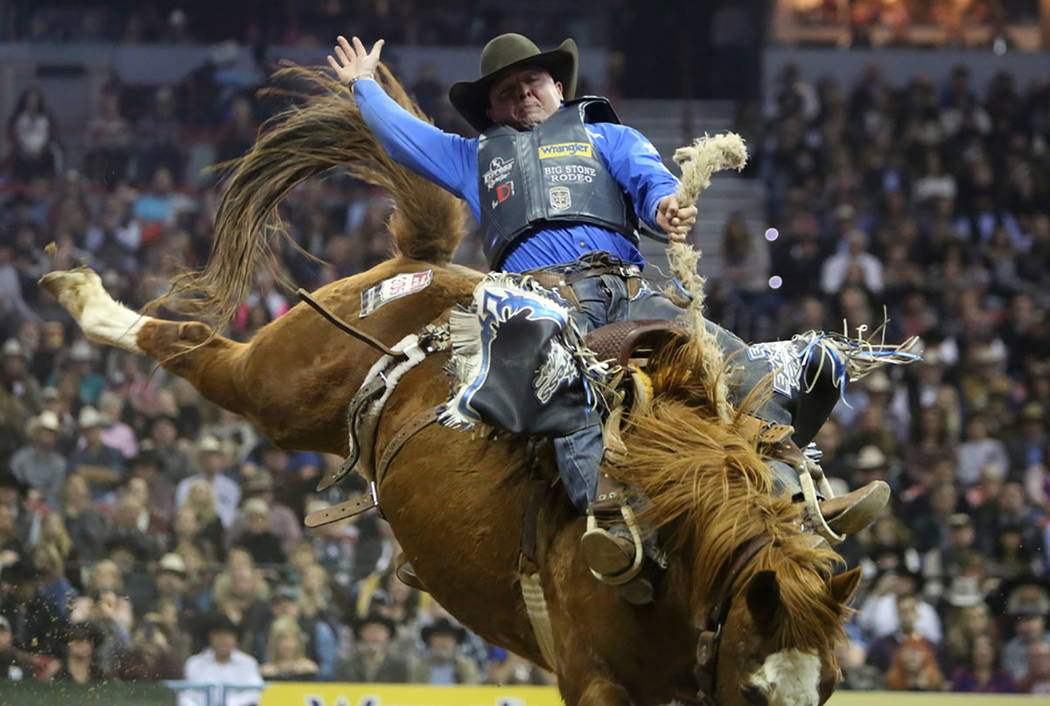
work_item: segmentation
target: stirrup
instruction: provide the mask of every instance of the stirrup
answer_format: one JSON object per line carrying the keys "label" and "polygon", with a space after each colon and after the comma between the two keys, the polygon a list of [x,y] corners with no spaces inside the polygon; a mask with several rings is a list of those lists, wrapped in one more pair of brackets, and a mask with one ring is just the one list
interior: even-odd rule
{"label": "stirrup", "polygon": [[[879,512],[884,508],[890,497],[890,487],[883,481],[873,481],[865,486],[843,496],[836,497],[820,465],[811,458],[812,454],[807,452],[803,462],[794,467],[798,473],[804,501],[803,522],[831,545],[841,543],[847,535],[858,532],[872,523]],[[825,500],[819,501],[817,494],[818,487]]]}
{"label": "stirrup", "polygon": [[[626,503],[620,506],[621,517],[630,533],[633,548],[633,559],[627,567],[617,572],[607,573],[596,571],[588,560],[588,567],[592,575],[601,582],[613,586],[623,586],[637,577],[641,570],[644,559],[644,549],[638,524],[632,509]],[[587,529],[580,541],[586,559],[588,545],[599,551],[607,551],[603,547],[615,546],[614,552],[622,548],[616,537],[606,529],[598,527],[597,519],[593,511],[589,511],[587,518]]]}

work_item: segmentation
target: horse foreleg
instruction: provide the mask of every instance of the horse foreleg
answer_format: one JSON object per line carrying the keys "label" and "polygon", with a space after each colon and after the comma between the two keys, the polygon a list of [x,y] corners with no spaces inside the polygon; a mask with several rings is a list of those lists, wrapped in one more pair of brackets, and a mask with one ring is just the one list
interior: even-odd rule
{"label": "horse foreleg", "polygon": [[204,397],[233,412],[242,413],[246,411],[236,383],[240,356],[246,345],[212,334],[212,329],[203,323],[167,321],[139,314],[116,301],[106,292],[97,273],[87,268],[79,268],[74,270],[50,272],[40,280],[40,286],[50,292],[73,317],[89,339],[153,358],[168,370],[186,379],[198,389]]}

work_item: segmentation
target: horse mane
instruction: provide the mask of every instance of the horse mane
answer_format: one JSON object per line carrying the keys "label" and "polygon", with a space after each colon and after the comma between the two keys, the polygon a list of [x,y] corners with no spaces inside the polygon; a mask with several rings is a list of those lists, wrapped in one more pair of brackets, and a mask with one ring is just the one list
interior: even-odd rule
{"label": "horse mane", "polygon": [[[628,451],[625,464],[604,468],[605,472],[639,490],[648,499],[641,520],[659,534],[672,554],[687,552],[692,567],[691,582],[693,606],[711,602],[720,573],[729,566],[740,546],[765,532],[771,539],[742,572],[737,584],[739,591],[759,570],[775,571],[784,610],[773,638],[780,646],[828,650],[843,632],[842,622],[846,609],[832,598],[824,580],[842,559],[832,550],[813,548],[812,536],[801,532],[798,505],[788,497],[773,495],[773,474],[743,431],[743,421],[771,395],[769,381],[755,389],[732,413],[728,424],[719,417],[717,391],[721,385],[704,374],[702,342],[680,339],[667,344],[649,360],[654,393],[650,410],[638,416],[624,438]],[[728,375],[731,359],[718,375]]]}
{"label": "horse mane", "polygon": [[[364,120],[350,90],[321,69],[287,64],[273,75],[273,79],[293,81],[302,88],[295,90],[269,88],[266,92],[294,97],[299,102],[267,120],[250,152],[218,167],[231,168],[217,215],[211,255],[203,270],[179,272],[168,293],[150,303],[149,309],[163,304],[177,312],[220,325],[229,321],[250,290],[257,265],[266,265],[281,284],[294,288],[280,271],[268,240],[273,235],[284,238],[295,248],[303,251],[288,233],[278,211],[279,204],[296,186],[333,168],[345,168],[352,176],[388,190],[397,205],[387,224],[400,255],[441,265],[449,263],[463,236],[466,215],[463,202],[439,186],[419,177],[390,158]],[[377,78],[387,95],[419,119],[430,121],[384,65],[378,67]]]}

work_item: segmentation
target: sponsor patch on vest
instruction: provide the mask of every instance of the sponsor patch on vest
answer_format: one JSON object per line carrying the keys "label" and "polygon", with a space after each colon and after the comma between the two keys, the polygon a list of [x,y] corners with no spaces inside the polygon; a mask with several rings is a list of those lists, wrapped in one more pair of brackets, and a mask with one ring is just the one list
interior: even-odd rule
{"label": "sponsor patch on vest", "polygon": [[597,169],[595,168],[577,164],[545,166],[543,168],[545,179],[550,182],[559,182],[592,183],[597,173]]}
{"label": "sponsor patch on vest", "polygon": [[568,187],[560,187],[551,187],[549,190],[549,202],[552,209],[560,211],[569,209],[572,204],[570,191]]}
{"label": "sponsor patch on vest", "polygon": [[543,145],[538,147],[538,156],[540,160],[551,158],[579,156],[584,157],[592,157],[592,144],[583,142],[568,142],[548,145]]}
{"label": "sponsor patch on vest", "polygon": [[489,163],[489,168],[482,176],[484,182],[487,189],[492,189],[497,184],[505,180],[509,175],[514,165],[514,159],[506,160],[500,157],[496,157]]}
{"label": "sponsor patch on vest", "polygon": [[405,273],[386,279],[371,287],[361,292],[360,318],[367,316],[390,301],[418,292],[428,287],[432,280],[433,270],[428,269],[424,271],[415,273]]}
{"label": "sponsor patch on vest", "polygon": [[494,209],[501,203],[505,201],[514,195],[514,184],[513,179],[504,183],[497,185],[495,190],[496,194],[496,199],[491,202],[491,207]]}

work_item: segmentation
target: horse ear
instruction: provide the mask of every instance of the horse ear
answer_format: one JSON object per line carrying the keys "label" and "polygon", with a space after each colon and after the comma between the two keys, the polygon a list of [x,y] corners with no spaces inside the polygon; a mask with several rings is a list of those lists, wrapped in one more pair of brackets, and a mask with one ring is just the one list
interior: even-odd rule
{"label": "horse ear", "polygon": [[844,573],[833,576],[826,581],[831,595],[837,603],[844,605],[847,604],[856,590],[861,580],[861,568],[857,567]]}
{"label": "horse ear", "polygon": [[774,571],[766,570],[756,573],[749,583],[746,592],[747,606],[752,616],[757,630],[762,634],[768,634],[772,631],[777,613],[781,606],[779,585]]}

